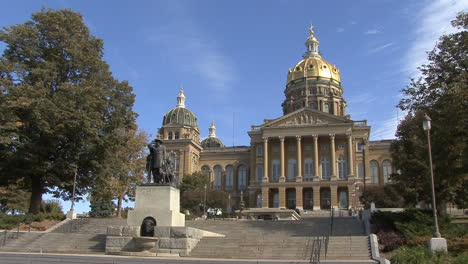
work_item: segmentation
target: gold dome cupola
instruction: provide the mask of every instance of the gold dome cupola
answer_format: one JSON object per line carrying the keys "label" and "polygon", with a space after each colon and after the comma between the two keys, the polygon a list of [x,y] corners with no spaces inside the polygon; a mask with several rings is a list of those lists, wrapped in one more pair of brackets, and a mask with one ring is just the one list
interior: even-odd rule
{"label": "gold dome cupola", "polygon": [[342,98],[343,90],[341,84],[340,71],[336,66],[323,59],[319,52],[319,42],[315,35],[314,28],[312,25],[309,29],[310,35],[305,42],[306,50],[301,61],[298,62],[295,67],[288,71],[286,88],[284,92],[286,97],[282,105],[284,115],[304,107],[310,107],[310,108],[339,116],[346,116],[346,101]]}

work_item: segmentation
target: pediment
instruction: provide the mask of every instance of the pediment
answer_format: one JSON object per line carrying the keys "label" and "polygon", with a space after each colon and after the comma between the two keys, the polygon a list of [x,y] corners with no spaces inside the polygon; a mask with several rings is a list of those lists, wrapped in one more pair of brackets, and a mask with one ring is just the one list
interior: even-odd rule
{"label": "pediment", "polygon": [[283,116],[276,119],[270,120],[265,120],[265,123],[260,126],[264,128],[285,127],[310,126],[324,125],[333,124],[342,124],[351,123],[352,121],[346,118],[336,116],[315,110],[308,108],[303,108],[296,111]]}

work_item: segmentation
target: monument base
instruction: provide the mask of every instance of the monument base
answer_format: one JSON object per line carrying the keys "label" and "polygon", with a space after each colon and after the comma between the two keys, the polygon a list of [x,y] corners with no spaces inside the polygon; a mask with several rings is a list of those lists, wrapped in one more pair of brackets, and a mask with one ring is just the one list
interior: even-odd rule
{"label": "monument base", "polygon": [[447,243],[446,239],[442,238],[431,238],[431,240],[429,242],[429,247],[431,250],[432,251],[443,251],[447,252]]}
{"label": "monument base", "polygon": [[135,207],[133,210],[129,210],[128,214],[127,223],[130,226],[141,226],[145,217],[152,217],[156,222],[156,226],[185,226],[185,215],[180,212],[180,190],[174,186],[153,184],[149,184],[145,185],[136,186]]}
{"label": "monument base", "polygon": [[77,213],[73,210],[69,210],[71,211],[68,211],[66,215],[66,219],[76,219],[77,217]]}

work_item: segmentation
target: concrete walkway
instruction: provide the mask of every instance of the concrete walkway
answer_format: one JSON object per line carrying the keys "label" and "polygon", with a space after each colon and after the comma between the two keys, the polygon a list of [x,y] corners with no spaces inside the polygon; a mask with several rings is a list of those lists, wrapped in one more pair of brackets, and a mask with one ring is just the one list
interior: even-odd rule
{"label": "concrete walkway", "polygon": [[[249,260],[221,259],[185,258],[171,257],[145,257],[147,258],[137,257],[111,256],[107,255],[84,255],[62,254],[50,254],[28,253],[0,253],[0,264],[48,264],[52,263],[69,264],[81,263],[94,264],[146,264],[150,263],[163,264],[172,264],[176,263],[193,264],[219,264],[223,263],[234,264],[253,264],[257,263],[266,264],[280,264],[287,263],[291,264],[296,263],[309,263],[308,261],[302,260]],[[347,263],[352,264],[366,264],[375,263],[375,261],[356,261],[342,260],[340,261],[321,261],[321,263],[332,264],[343,264]]]}

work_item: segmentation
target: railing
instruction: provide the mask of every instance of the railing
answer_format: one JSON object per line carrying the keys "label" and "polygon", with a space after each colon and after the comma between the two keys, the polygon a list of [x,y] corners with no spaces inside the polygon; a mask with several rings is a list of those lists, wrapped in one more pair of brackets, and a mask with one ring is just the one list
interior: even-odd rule
{"label": "railing", "polygon": [[311,253],[310,259],[310,263],[316,264],[320,264],[321,258],[322,248],[324,248],[324,257],[326,258],[328,251],[329,242],[330,240],[330,235],[331,237],[333,233],[334,217],[334,209],[332,206],[330,211],[329,226],[329,231],[326,236],[321,237],[319,236],[313,239]]}

